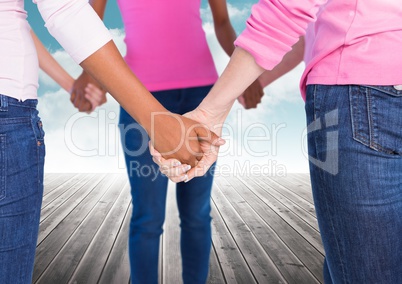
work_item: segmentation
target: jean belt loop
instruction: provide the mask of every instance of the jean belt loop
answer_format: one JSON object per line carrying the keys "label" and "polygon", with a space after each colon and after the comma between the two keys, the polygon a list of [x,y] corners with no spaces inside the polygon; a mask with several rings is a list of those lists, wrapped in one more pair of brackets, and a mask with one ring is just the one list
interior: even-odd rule
{"label": "jean belt loop", "polygon": [[0,112],[8,111],[8,97],[4,95],[0,94]]}

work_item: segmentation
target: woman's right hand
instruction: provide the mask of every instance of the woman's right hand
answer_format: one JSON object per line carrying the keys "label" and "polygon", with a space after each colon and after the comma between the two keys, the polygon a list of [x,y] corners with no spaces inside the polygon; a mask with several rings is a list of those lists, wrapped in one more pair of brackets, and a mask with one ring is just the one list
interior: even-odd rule
{"label": "woman's right hand", "polygon": [[178,160],[183,164],[194,166],[210,161],[211,157],[217,157],[217,149],[226,142],[217,136],[214,132],[210,131],[206,125],[196,121],[187,116],[188,117],[182,116],[168,112],[153,113],[151,131],[148,131],[152,145],[160,154],[163,158],[167,159],[174,158]]}
{"label": "woman's right hand", "polygon": [[[199,121],[198,126],[199,127],[198,131],[203,128],[204,133],[200,134],[205,137],[203,139],[198,139],[199,145],[199,151],[203,154],[197,156],[197,160],[195,164],[192,164],[182,160],[170,159],[163,155],[150,144],[150,151],[154,161],[160,167],[160,171],[175,183],[184,181],[187,182],[195,177],[203,176],[213,164],[217,160],[217,156],[219,151],[219,147],[225,143],[225,142],[222,138],[217,139],[217,132],[220,136],[222,124],[221,119],[217,118],[212,121],[212,120],[208,118],[208,114],[197,108],[197,109],[184,115],[187,119],[191,119],[191,121]],[[212,137],[207,139],[205,135],[212,135]]]}

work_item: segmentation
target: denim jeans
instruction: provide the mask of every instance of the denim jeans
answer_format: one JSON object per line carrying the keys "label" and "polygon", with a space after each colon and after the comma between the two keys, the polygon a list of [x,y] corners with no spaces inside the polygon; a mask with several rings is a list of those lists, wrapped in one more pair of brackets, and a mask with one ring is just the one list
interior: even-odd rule
{"label": "denim jeans", "polygon": [[344,86],[309,85],[307,89],[306,109],[308,128],[308,142],[312,188],[319,226],[325,251],[324,274],[325,284],[337,283],[393,284],[402,283],[402,101],[402,93],[391,86],[360,86],[356,85]]}
{"label": "denim jeans", "polygon": [[[131,273],[131,282],[143,284],[152,283],[158,283],[158,261],[160,238],[164,221],[168,179],[160,173],[158,167],[152,160],[148,147],[148,136],[144,129],[138,125],[122,107],[120,113],[120,130],[131,189],[133,208],[130,226],[129,239],[129,250]],[[184,283],[206,283],[208,273],[211,244],[211,236],[210,197],[213,178],[212,168],[204,177],[196,178],[187,183],[178,183],[176,196],[180,219],[181,235],[180,243],[181,249],[183,271],[182,275]],[[171,112],[182,114],[194,109],[199,104],[209,91],[211,86],[203,87],[153,92],[154,97]]]}
{"label": "denim jeans", "polygon": [[23,102],[0,94],[0,283],[5,284],[31,284],[38,230],[43,190],[43,171],[45,151],[43,128],[36,109],[37,100],[27,100]]}

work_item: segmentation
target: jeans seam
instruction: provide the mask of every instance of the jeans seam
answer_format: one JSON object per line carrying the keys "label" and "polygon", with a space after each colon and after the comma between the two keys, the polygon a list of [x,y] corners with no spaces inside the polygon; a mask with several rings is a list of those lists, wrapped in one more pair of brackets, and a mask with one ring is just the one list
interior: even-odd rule
{"label": "jeans seam", "polygon": [[373,115],[372,110],[373,104],[370,90],[367,88],[365,88],[365,92],[367,105],[367,117],[369,136],[369,140],[370,148],[373,148],[376,143],[375,142],[375,138],[374,131],[373,127],[374,127]]}
{"label": "jeans seam", "polygon": [[5,156],[6,154],[5,148],[6,140],[6,134],[0,134],[0,158],[2,165],[1,164],[0,179],[0,187],[4,194],[5,195],[1,196],[2,194],[0,191],[0,201],[6,198],[7,193],[5,189],[6,189],[7,179],[6,172],[7,164],[7,160]]}

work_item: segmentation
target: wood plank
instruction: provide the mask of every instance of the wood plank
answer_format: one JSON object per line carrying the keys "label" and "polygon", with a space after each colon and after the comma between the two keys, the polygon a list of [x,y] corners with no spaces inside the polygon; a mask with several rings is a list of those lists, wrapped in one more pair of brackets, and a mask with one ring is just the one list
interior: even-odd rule
{"label": "wood plank", "polygon": [[255,195],[259,198],[265,203],[279,216],[288,224],[293,228],[301,235],[311,244],[313,245],[318,252],[322,255],[324,255],[324,251],[320,236],[316,218],[314,221],[316,229],[308,222],[302,217],[290,209],[294,205],[288,200],[281,197],[277,198],[277,192],[268,186],[263,182],[259,179],[255,179],[247,177],[237,177],[241,180],[253,191]]}
{"label": "wood plank", "polygon": [[226,186],[223,178],[217,177],[215,180],[217,185],[213,191],[213,198],[218,206],[221,214],[225,220],[228,227],[232,235],[245,258],[254,275],[258,283],[283,283],[285,280],[280,273],[246,223],[237,211],[232,206],[227,198],[231,198],[224,195],[221,189],[222,186]]}
{"label": "wood plank", "polygon": [[180,248],[180,223],[178,210],[176,200],[176,185],[170,182],[169,183],[167,191],[166,212],[166,216],[164,225],[163,242],[163,269],[162,267],[163,275],[162,282],[167,284],[172,283],[182,283],[182,262]]}
{"label": "wood plank", "polygon": [[95,176],[92,174],[78,174],[65,181],[64,183],[58,186],[52,191],[43,198],[40,223],[42,222],[52,213],[65,202],[75,193],[87,182],[89,178]]}
{"label": "wood plank", "polygon": [[[287,187],[275,181],[272,177],[264,176],[263,175],[262,179],[266,184],[279,193],[295,204],[300,208],[311,215],[311,216],[315,217],[315,209],[313,204],[302,198],[291,190]],[[283,183],[287,184],[286,179],[282,180]]]}
{"label": "wood plank", "polygon": [[209,284],[220,284],[227,283],[225,280],[221,267],[218,260],[216,250],[214,244],[212,244],[212,245],[209,264],[209,272],[207,282]]}
{"label": "wood plank", "polygon": [[[301,198],[314,205],[314,203],[311,190],[311,186],[304,184],[293,177],[295,176],[290,174],[284,177],[271,177],[269,178],[273,180],[279,184],[285,187]],[[315,210],[312,212],[315,217]]]}
{"label": "wood plank", "polygon": [[73,233],[85,217],[92,209],[98,201],[103,196],[102,187],[100,182],[104,179],[105,175],[96,175],[94,178],[87,182],[87,186],[84,186],[80,193],[74,199],[70,199],[70,202],[64,206],[63,210],[57,210],[44,222],[40,226],[39,244],[36,250],[35,264],[33,276],[33,282],[37,281],[41,275]]}
{"label": "wood plank", "polygon": [[[44,183],[44,196],[45,196],[54,190],[54,189],[63,184],[70,179],[77,175],[78,174],[73,173],[69,173],[69,174],[45,174]],[[49,175],[49,179],[47,176]]]}
{"label": "wood plank", "polygon": [[[237,178],[233,177],[231,178],[226,178],[229,182],[231,186],[221,187],[225,196],[231,194],[230,201],[246,222],[256,237],[260,242],[266,251],[288,283],[314,283],[323,282],[321,271],[323,256],[292,227],[287,223],[273,210],[256,195],[251,191],[249,187]],[[317,273],[315,277],[310,270],[310,265],[318,264],[318,272],[312,267],[313,271]],[[308,257],[303,259],[306,264],[299,258],[299,254],[305,255],[307,251]],[[230,193],[224,190],[231,190]],[[237,192],[237,196],[234,192]]]}
{"label": "wood plank", "polygon": [[127,236],[128,236],[132,210],[132,206],[130,203],[130,207],[127,213],[124,217],[123,224],[117,236],[111,252],[104,268],[98,283],[101,284],[128,284],[130,279],[130,271],[128,249],[128,245]]}
{"label": "wood plank", "polygon": [[[323,282],[322,275],[323,249],[313,208],[308,174],[292,174],[285,178],[275,177],[216,177],[212,193],[212,246],[208,284],[233,283],[312,283]],[[108,283],[129,283],[130,276],[127,239],[131,214],[131,196],[126,174],[45,174],[45,194],[33,283]],[[160,284],[181,283],[180,229],[174,185],[169,184],[165,226],[161,241],[159,272]],[[113,182],[112,176],[117,177]]]}
{"label": "wood plank", "polygon": [[309,186],[311,186],[310,174],[308,173],[292,173],[292,176],[305,184]]}
{"label": "wood plank", "polygon": [[60,176],[64,174],[56,173],[46,173],[44,176],[44,185],[46,186],[51,182],[56,179]]}
{"label": "wood plank", "polygon": [[[124,185],[124,181],[120,186],[115,188],[117,190],[110,190],[113,183],[116,178],[116,175],[108,175],[105,179],[99,186],[99,190],[103,192],[102,196],[74,231],[70,238],[62,247],[57,255],[48,266],[36,283],[56,283],[60,284],[67,283],[74,272],[86,250],[91,242],[94,236],[100,227],[122,190],[122,185]],[[60,264],[63,265],[63,269],[57,269]]]}
{"label": "wood plank", "polygon": [[[231,284],[238,283],[240,284],[245,283],[250,284],[257,283],[241,251],[228,228],[214,200],[211,205],[212,225],[212,238],[213,244],[222,272],[227,283]],[[213,190],[217,190],[214,187]]]}
{"label": "wood plank", "polygon": [[[77,190],[71,190],[75,193],[71,196],[65,201],[63,200],[62,204],[58,207],[54,206],[55,210],[49,210],[49,213],[45,208],[43,215],[40,225],[39,231],[38,244],[39,244],[62,222],[64,218],[66,218],[75,207],[79,205],[82,200],[85,199],[86,195],[90,194],[97,184],[99,184],[104,177],[104,175],[94,175],[89,179],[83,179],[81,182],[77,183]],[[59,203],[61,201],[56,201]]]}
{"label": "wood plank", "polygon": [[[314,206],[310,203],[301,199],[293,194],[293,193],[283,186],[270,179],[267,177],[262,177],[257,179],[253,179],[256,183],[260,185],[266,191],[277,200],[284,204],[287,210],[291,211],[305,221],[308,225],[312,227],[317,231],[319,230],[315,215],[315,210]],[[245,179],[250,180],[249,178],[245,177]]]}
{"label": "wood plank", "polygon": [[128,183],[126,175],[119,175],[118,179],[112,184],[112,190],[118,190],[122,187],[122,190],[118,198],[98,231],[91,242],[69,282],[72,283],[97,283],[99,280],[106,263],[112,250],[116,238],[122,227],[124,218],[129,212],[131,201],[130,187]]}

